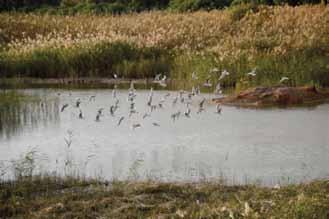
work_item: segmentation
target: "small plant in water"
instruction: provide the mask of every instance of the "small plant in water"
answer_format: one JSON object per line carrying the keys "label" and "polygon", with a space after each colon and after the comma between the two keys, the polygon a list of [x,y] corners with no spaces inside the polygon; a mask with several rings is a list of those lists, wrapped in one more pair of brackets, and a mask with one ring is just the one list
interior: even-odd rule
{"label": "small plant in water", "polygon": [[0,161],[0,182],[2,180],[5,175],[6,175],[8,170],[8,165],[7,167],[4,161]]}
{"label": "small plant in water", "polygon": [[73,154],[71,150],[71,146],[73,141],[73,132],[72,130],[68,130],[67,132],[68,136],[67,138],[64,138],[66,148],[65,152],[64,165],[64,169],[65,175],[72,175],[73,171],[74,173],[73,166],[74,166],[73,161]]}
{"label": "small plant in water", "polygon": [[68,138],[64,138],[64,140],[66,144],[67,148],[70,148],[72,143],[73,133],[73,131],[72,130],[68,130],[67,132],[68,134]]}
{"label": "small plant in water", "polygon": [[128,178],[132,180],[138,180],[140,177],[139,170],[138,172],[139,169],[142,165],[144,161],[143,159],[136,159],[133,163],[131,167],[129,169],[129,176]]}
{"label": "small plant in water", "polygon": [[31,150],[20,156],[20,158],[16,160],[11,160],[11,166],[15,179],[19,179],[27,177],[32,177],[38,167],[41,163],[40,161],[47,159],[39,153],[36,148],[32,148]]}

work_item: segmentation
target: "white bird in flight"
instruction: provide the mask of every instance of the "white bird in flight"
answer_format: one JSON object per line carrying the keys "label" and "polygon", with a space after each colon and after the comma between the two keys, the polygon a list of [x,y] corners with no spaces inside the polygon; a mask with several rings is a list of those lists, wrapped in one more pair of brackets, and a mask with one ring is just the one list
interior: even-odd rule
{"label": "white bird in flight", "polygon": [[256,68],[255,68],[250,72],[246,74],[249,76],[255,77],[256,75]]}
{"label": "white bird in flight", "polygon": [[220,104],[218,103],[216,107],[216,113],[221,114],[222,109]]}
{"label": "white bird in flight", "polygon": [[160,78],[162,74],[160,73],[161,74],[157,74],[154,79],[154,82],[159,82],[160,80]]}
{"label": "white bird in flight", "polygon": [[212,73],[216,73],[220,71],[216,66],[215,68],[211,69],[210,73],[211,72]]}
{"label": "white bird in flight", "polygon": [[284,77],[281,78],[279,82],[282,83],[286,81],[291,80],[289,78],[284,76]]}
{"label": "white bird in flight", "polygon": [[197,72],[193,72],[192,75],[192,80],[197,80],[198,78],[197,74],[195,73]]}
{"label": "white bird in flight", "polygon": [[220,80],[224,79],[225,77],[230,75],[230,74],[227,70],[223,70],[219,79]]}
{"label": "white bird in flight", "polygon": [[202,85],[205,87],[212,87],[212,85],[209,78],[207,80],[206,78],[206,82]]}
{"label": "white bird in flight", "polygon": [[167,77],[165,74],[162,79],[158,82],[161,87],[167,87],[166,81]]}
{"label": "white bird in flight", "polygon": [[217,84],[214,92],[217,96],[218,95],[222,94],[222,91],[221,86],[219,81],[218,84]]}

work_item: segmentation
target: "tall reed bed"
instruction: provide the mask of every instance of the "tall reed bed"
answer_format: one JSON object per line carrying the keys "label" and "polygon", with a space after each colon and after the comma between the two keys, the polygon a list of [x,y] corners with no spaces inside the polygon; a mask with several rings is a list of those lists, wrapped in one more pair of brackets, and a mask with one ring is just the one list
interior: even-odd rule
{"label": "tall reed bed", "polygon": [[169,72],[172,78],[190,78],[191,72],[196,70],[202,79],[206,77],[210,69],[214,67],[231,70],[232,76],[226,84],[234,85],[245,78],[245,73],[257,66],[258,75],[254,83],[259,84],[272,84],[278,81],[280,77],[285,76],[291,77],[296,84],[314,83],[329,86],[329,8],[324,6],[272,7],[243,5],[220,11],[185,13],[173,13],[157,11],[117,16],[100,16],[86,15],[68,16],[0,13],[0,70],[2,75],[13,76],[51,77],[84,76],[108,76],[115,72],[125,76],[135,78],[150,77],[157,73]]}

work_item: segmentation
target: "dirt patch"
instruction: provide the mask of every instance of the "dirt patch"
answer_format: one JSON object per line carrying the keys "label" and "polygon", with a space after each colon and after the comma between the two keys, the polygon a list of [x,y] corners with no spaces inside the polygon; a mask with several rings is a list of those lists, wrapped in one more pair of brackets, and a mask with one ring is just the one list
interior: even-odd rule
{"label": "dirt patch", "polygon": [[259,107],[282,106],[287,106],[310,105],[320,104],[329,100],[329,91],[321,90],[317,89],[315,86],[295,87],[284,87],[281,86],[277,87],[257,87],[248,89],[237,94],[232,95],[221,98],[214,99],[215,102],[221,103],[226,105],[230,105],[244,107]]}

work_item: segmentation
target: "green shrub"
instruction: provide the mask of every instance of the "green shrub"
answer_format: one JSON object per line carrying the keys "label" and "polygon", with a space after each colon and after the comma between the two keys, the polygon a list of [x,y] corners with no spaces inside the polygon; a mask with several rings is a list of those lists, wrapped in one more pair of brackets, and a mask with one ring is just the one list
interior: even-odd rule
{"label": "green shrub", "polygon": [[184,12],[185,11],[194,11],[202,9],[206,10],[219,9],[229,6],[231,4],[231,0],[184,0],[171,0],[169,6],[170,9],[176,11]]}
{"label": "green shrub", "polygon": [[[244,3],[238,4],[237,3],[235,0],[232,4],[234,4],[234,6],[229,9],[232,20],[237,21],[241,19],[248,13],[254,13],[258,11],[258,9],[257,5],[248,3]],[[238,5],[235,5],[236,4]]]}
{"label": "green shrub", "polygon": [[61,1],[60,5],[62,6],[71,7],[79,4],[83,2],[80,0],[61,0]]}
{"label": "green shrub", "polygon": [[170,9],[177,11],[183,12],[184,11],[193,11],[197,10],[198,6],[198,1],[200,0],[172,0],[170,3]]}

